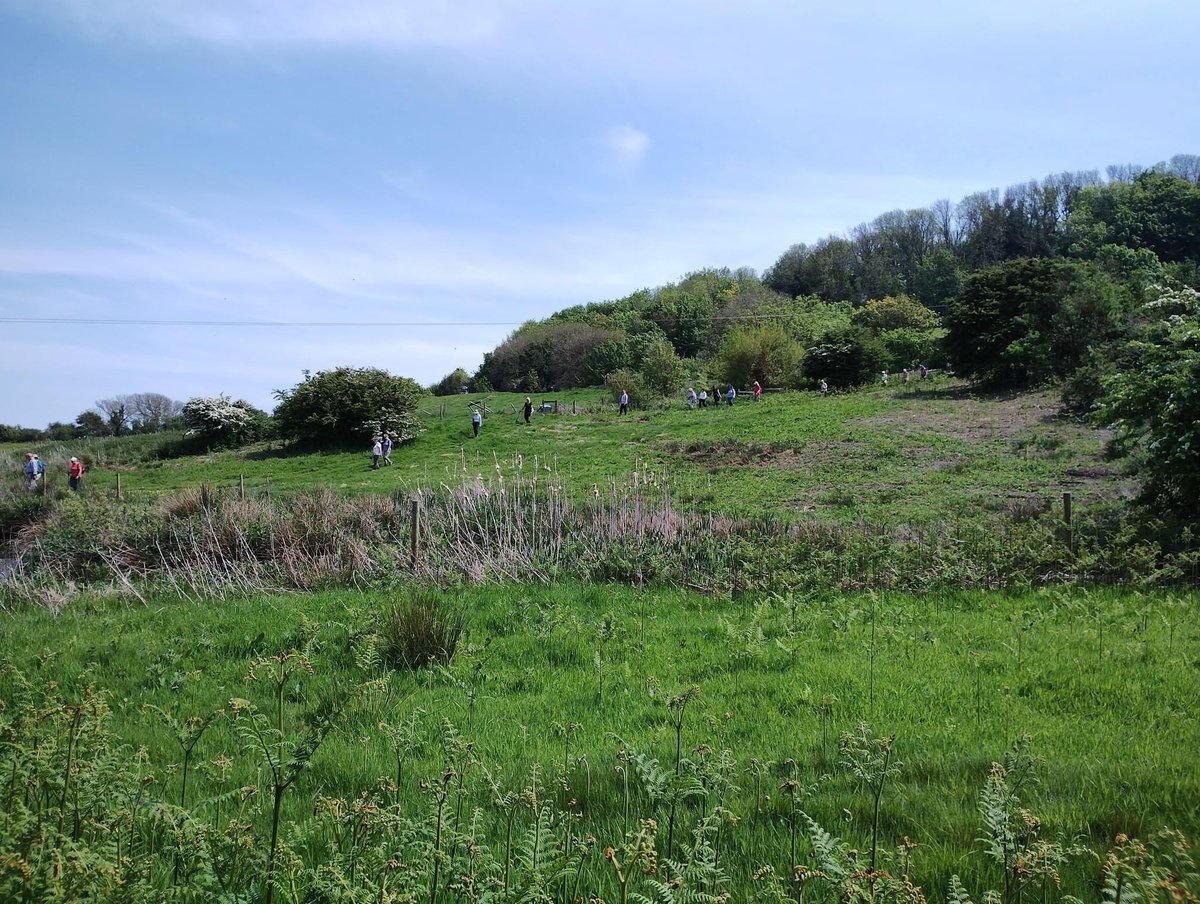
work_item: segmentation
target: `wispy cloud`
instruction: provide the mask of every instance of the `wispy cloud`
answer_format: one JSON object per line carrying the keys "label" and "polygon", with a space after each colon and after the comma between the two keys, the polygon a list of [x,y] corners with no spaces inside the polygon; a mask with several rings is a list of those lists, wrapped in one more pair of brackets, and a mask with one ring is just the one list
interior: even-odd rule
{"label": "wispy cloud", "polygon": [[98,37],[114,36],[153,42],[184,40],[239,47],[271,45],[303,45],[405,47],[465,47],[487,40],[496,34],[500,21],[496,4],[451,0],[428,3],[381,2],[377,0],[254,0],[110,0],[100,5],[91,0],[67,0],[41,8],[41,13],[55,15]]}
{"label": "wispy cloud", "polygon": [[628,124],[624,124],[609,130],[605,137],[605,143],[614,154],[617,160],[624,165],[633,165],[639,163],[644,157],[651,143],[648,135]]}

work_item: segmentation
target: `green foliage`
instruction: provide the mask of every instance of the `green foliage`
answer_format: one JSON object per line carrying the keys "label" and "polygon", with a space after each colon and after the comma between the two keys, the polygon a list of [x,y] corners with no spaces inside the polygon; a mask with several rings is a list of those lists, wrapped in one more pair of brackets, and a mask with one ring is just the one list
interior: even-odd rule
{"label": "green foliage", "polygon": [[396,444],[411,440],[423,429],[415,411],[424,390],[408,378],[396,377],[381,369],[342,367],[305,376],[305,380],[291,389],[276,391],[279,402],[274,415],[277,431],[282,438],[304,445],[315,446],[342,446],[362,443],[383,432],[388,432]]}
{"label": "green foliage", "polygon": [[1107,185],[1085,188],[1076,199],[1067,224],[1072,243],[1072,253],[1085,257],[1099,257],[1104,246],[1115,245],[1133,249],[1146,249],[1163,262],[1200,261],[1200,183],[1165,172],[1147,171],[1136,176],[1131,182],[1115,181]]}
{"label": "green foliage", "polygon": [[1099,407],[1098,419],[1116,428],[1118,448],[1130,454],[1144,481],[1145,498],[1191,518],[1200,510],[1200,294],[1191,289],[1162,292],[1159,299],[1146,305],[1143,312],[1152,318],[1141,335],[1130,341],[1126,349],[1132,359],[1130,367],[1108,378]]}
{"label": "green foliage", "polygon": [[969,276],[959,297],[953,302],[947,317],[947,347],[957,370],[989,386],[1025,387],[1067,377],[1083,362],[1089,349],[1116,337],[1124,319],[1123,294],[1110,279],[1087,264],[1067,260],[1025,259],[1006,263]]}
{"label": "green foliage", "polygon": [[262,439],[270,430],[270,421],[267,415],[244,400],[233,401],[226,394],[215,397],[194,397],[184,404],[182,410],[183,426],[205,448],[220,448],[241,446]]}
{"label": "green foliage", "polygon": [[765,387],[792,388],[799,384],[803,349],[788,336],[783,326],[774,322],[759,326],[745,326],[736,328],[728,333],[712,365],[714,374],[723,382],[743,388],[749,387],[756,379]]}
{"label": "green foliage", "polygon": [[463,387],[470,385],[470,377],[463,368],[457,368],[430,387],[431,394],[435,396],[449,396],[461,393]]}
{"label": "green foliage", "polygon": [[639,373],[642,388],[660,396],[672,395],[678,391],[685,378],[685,369],[683,363],[670,343],[665,340],[659,340],[652,343],[645,351]]}
{"label": "green foliage", "polygon": [[809,347],[805,352],[803,360],[803,374],[811,381],[826,380],[833,388],[845,388],[858,386],[875,380],[881,367],[885,364],[885,351],[875,339],[861,329],[852,327],[843,331],[826,336],[820,344]]}
{"label": "green foliage", "polygon": [[394,603],[385,611],[380,628],[380,653],[383,663],[391,668],[412,670],[451,664],[464,628],[464,613],[434,592],[421,592],[404,601]]}

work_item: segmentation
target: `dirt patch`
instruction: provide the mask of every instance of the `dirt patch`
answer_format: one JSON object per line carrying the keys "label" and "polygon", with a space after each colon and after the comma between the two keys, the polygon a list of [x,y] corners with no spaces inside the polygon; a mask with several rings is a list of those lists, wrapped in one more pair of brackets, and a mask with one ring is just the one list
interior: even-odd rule
{"label": "dirt patch", "polygon": [[926,400],[921,394],[902,398],[903,408],[859,421],[863,426],[887,428],[903,435],[918,435],[930,433],[974,443],[1006,438],[1014,438],[1023,432],[1052,421],[1059,421],[1059,404],[1049,396],[953,397],[942,396]]}

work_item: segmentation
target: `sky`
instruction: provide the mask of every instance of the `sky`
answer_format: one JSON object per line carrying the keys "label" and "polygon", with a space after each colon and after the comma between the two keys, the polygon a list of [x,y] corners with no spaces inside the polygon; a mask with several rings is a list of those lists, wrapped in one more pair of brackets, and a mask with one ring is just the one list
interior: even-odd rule
{"label": "sky", "polygon": [[571,305],[614,299],[711,267],[767,269],[789,245],[847,231],[882,214],[1067,171],[1152,163],[1200,150],[1199,4],[1191,0],[924,0],[815,3],[808,0],[100,0],[0,0],[0,423],[39,427],[74,418],[101,397],[155,391],[177,399],[226,394],[267,409],[308,370],[373,365],[430,385],[459,365],[470,371],[518,325]]}

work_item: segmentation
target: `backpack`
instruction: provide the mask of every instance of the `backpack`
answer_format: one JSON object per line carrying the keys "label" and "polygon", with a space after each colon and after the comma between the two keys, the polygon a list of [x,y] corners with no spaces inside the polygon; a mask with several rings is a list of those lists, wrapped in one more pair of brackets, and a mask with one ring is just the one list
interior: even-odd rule
{"label": "backpack", "polygon": [[40,459],[35,459],[36,473],[39,477],[45,473],[45,463]]}

